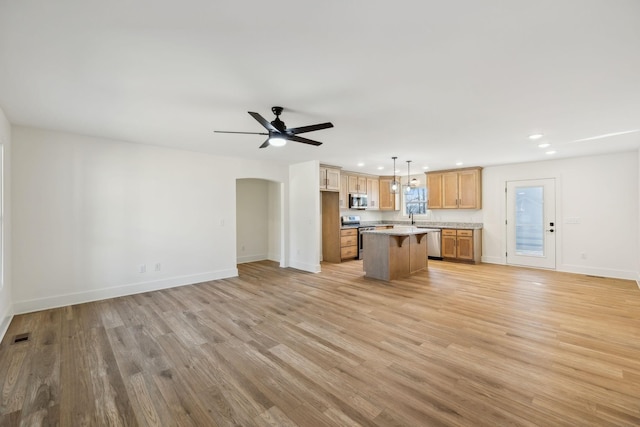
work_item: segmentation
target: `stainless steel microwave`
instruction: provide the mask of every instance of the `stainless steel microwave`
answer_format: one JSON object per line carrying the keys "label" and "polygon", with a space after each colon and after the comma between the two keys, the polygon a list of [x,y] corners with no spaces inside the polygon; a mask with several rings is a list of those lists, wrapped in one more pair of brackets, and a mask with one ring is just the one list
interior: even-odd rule
{"label": "stainless steel microwave", "polygon": [[349,208],[352,209],[363,209],[367,208],[368,204],[367,203],[367,195],[359,194],[349,194]]}

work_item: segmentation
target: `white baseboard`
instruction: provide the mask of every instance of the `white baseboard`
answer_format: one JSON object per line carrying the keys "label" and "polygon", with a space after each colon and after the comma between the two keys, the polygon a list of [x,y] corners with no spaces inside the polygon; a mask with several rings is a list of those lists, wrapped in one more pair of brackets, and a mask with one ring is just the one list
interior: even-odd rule
{"label": "white baseboard", "polygon": [[237,264],[247,263],[252,262],[267,260],[268,258],[266,254],[261,254],[257,255],[250,255],[239,257],[237,259]]}
{"label": "white baseboard", "polygon": [[0,315],[0,341],[2,341],[7,331],[13,317],[13,307],[10,305],[5,311],[5,312]]}
{"label": "white baseboard", "polygon": [[502,265],[506,264],[506,259],[503,257],[482,256],[481,256],[481,262],[485,263],[496,264],[502,264]]}
{"label": "white baseboard", "polygon": [[[586,266],[565,264],[556,268],[555,271],[604,277],[611,278],[615,278],[635,280],[640,289],[640,273],[633,271],[620,270],[601,268],[595,268]],[[507,265],[506,259],[500,257],[482,256],[480,260],[484,263]]]}
{"label": "white baseboard", "polygon": [[597,268],[585,266],[564,264],[557,267],[556,270],[557,271],[603,277],[612,278],[635,280],[638,278],[638,273],[634,271],[619,270],[603,268]]}
{"label": "white baseboard", "polygon": [[291,260],[289,264],[289,267],[313,273],[320,273],[321,271],[320,264],[311,264],[296,260]]}
{"label": "white baseboard", "polygon": [[269,253],[267,257],[267,259],[271,261],[279,262],[281,261],[280,257],[280,253]]}
{"label": "white baseboard", "polygon": [[234,269],[222,270],[186,276],[182,276],[153,281],[130,284],[114,287],[79,292],[29,300],[19,301],[15,301],[13,307],[14,314],[20,314],[77,304],[146,292],[176,287],[232,277],[238,276],[238,271],[235,267]]}

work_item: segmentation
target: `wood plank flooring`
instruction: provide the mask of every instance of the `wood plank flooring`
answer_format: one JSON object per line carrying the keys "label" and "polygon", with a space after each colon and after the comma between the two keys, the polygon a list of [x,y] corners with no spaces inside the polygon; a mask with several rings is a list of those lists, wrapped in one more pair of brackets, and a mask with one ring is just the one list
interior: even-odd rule
{"label": "wood plank flooring", "polygon": [[[363,278],[361,260],[342,264],[323,264],[321,274],[310,274],[264,262],[239,265],[240,277],[15,316],[0,348],[0,425],[129,426],[624,426],[640,426],[640,291],[634,282],[485,264],[473,265],[429,261],[429,269],[405,280],[386,282]],[[14,335],[30,332],[30,341],[12,344]]]}

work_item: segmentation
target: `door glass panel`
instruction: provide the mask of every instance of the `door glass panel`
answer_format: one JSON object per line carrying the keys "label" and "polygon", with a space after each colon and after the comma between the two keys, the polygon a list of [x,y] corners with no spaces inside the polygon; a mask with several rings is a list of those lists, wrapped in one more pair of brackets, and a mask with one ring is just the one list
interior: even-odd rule
{"label": "door glass panel", "polygon": [[516,198],[515,215],[516,223],[515,232],[516,254],[530,256],[544,256],[544,186],[536,186],[532,187],[516,187]]}

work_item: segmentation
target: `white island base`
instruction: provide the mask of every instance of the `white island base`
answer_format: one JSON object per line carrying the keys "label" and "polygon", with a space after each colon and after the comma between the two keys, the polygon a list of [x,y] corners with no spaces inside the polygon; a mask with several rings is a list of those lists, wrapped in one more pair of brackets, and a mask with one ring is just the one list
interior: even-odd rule
{"label": "white island base", "polygon": [[364,249],[363,266],[365,273],[365,277],[378,279],[387,281],[407,277],[416,272],[427,268],[427,238],[428,230],[407,227],[384,230],[363,231],[363,243]]}

